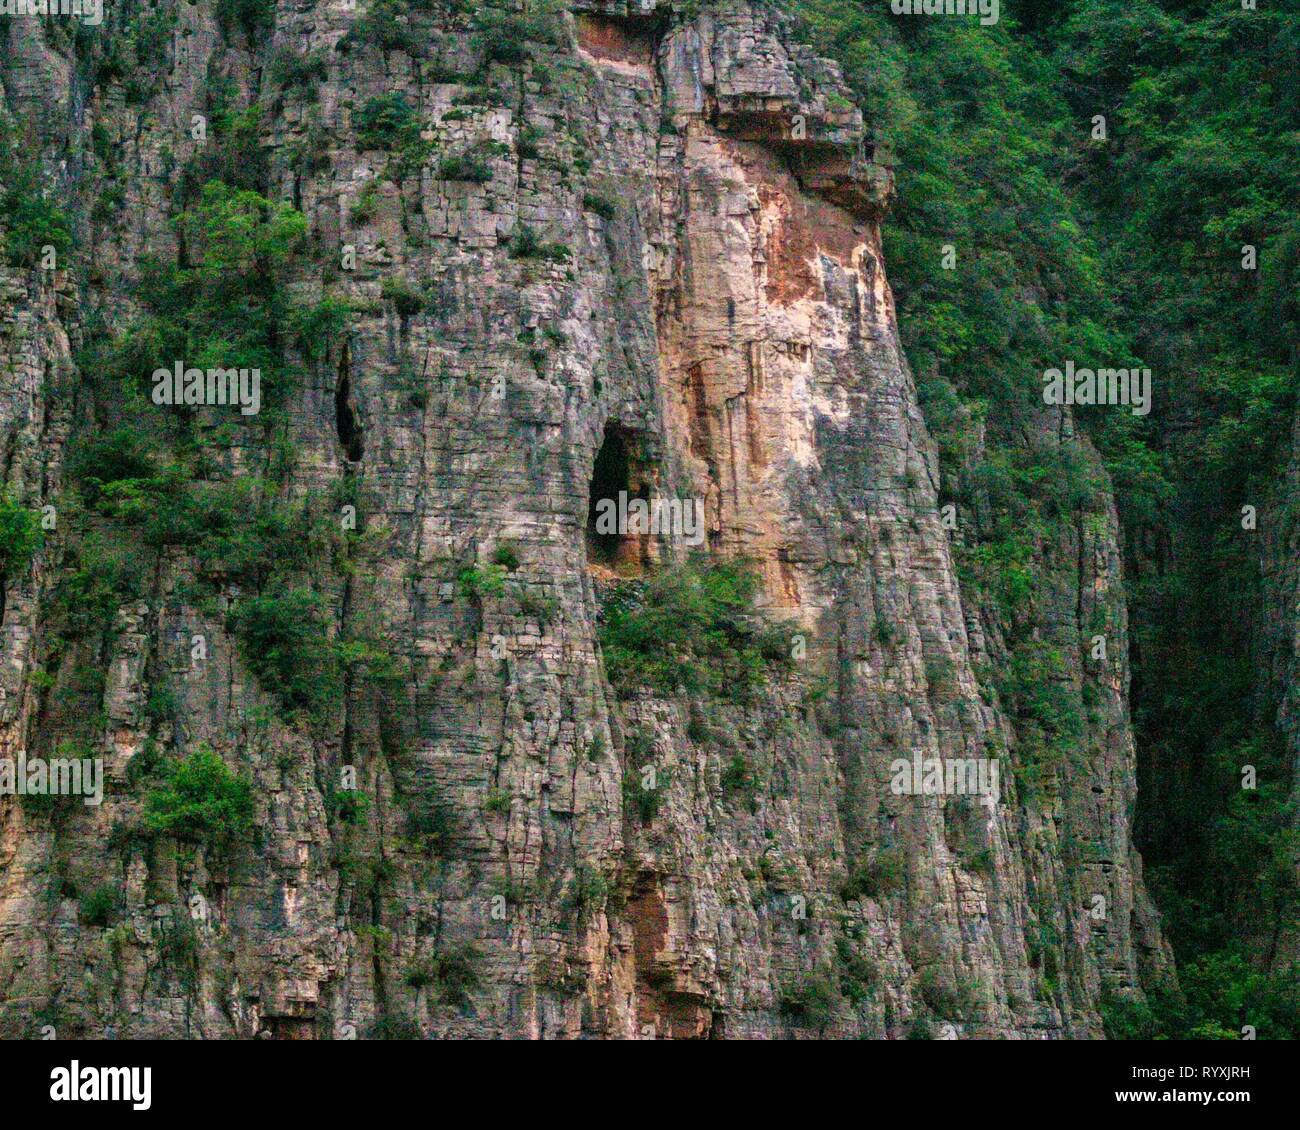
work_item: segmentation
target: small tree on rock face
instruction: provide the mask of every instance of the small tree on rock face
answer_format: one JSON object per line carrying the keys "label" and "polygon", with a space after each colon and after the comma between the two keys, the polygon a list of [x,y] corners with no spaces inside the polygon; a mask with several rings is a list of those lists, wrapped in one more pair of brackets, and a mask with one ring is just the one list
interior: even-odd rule
{"label": "small tree on rock face", "polygon": [[416,113],[401,93],[391,92],[386,94],[368,99],[357,113],[355,122],[358,144],[367,149],[393,149],[419,135],[420,123]]}
{"label": "small tree on rock face", "polygon": [[232,619],[243,657],[264,688],[276,695],[287,712],[294,717],[316,717],[337,700],[341,688],[338,650],[327,636],[322,598],[306,588],[292,588],[243,601]]}
{"label": "small tree on rock face", "polygon": [[210,747],[201,744],[188,758],[171,763],[166,770],[163,787],[149,792],[145,806],[145,826],[151,832],[216,846],[227,846],[246,832],[252,824],[253,804],[250,782],[236,775]]}
{"label": "small tree on rock face", "polygon": [[40,543],[39,523],[35,513],[13,502],[5,494],[0,494],[0,579],[18,575],[25,570]]}
{"label": "small tree on rock face", "polygon": [[838,989],[833,974],[828,970],[822,969],[811,972],[788,986],[782,993],[778,1002],[780,1012],[787,1022],[797,1028],[823,1028],[833,1021],[839,1001]]}
{"label": "small tree on rock face", "polygon": [[224,36],[229,40],[238,28],[251,45],[261,36],[271,32],[275,25],[275,0],[218,0],[216,8],[217,21]]}
{"label": "small tree on rock face", "polygon": [[48,197],[43,185],[38,161],[22,160],[23,147],[14,144],[10,131],[0,123],[0,218],[0,260],[12,266],[32,268],[40,265],[46,247],[53,247],[56,254],[55,262],[61,265],[71,245],[71,227],[67,214]]}
{"label": "small tree on rock face", "polygon": [[759,579],[743,564],[699,558],[659,571],[646,581],[624,582],[612,587],[603,600],[600,638],[607,672],[615,686],[628,690],[645,687],[667,694],[684,691],[740,701],[763,685],[772,670],[784,664],[790,653],[789,637],[779,628],[765,625],[754,608]]}

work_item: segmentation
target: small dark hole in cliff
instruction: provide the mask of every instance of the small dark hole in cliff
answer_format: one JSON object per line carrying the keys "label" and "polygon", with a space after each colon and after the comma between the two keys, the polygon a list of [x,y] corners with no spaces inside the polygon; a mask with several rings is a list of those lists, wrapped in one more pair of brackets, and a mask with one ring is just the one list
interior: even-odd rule
{"label": "small dark hole in cliff", "polygon": [[609,567],[642,565],[645,548],[641,535],[626,533],[622,518],[626,511],[626,500],[635,497],[648,498],[648,489],[640,473],[642,462],[639,440],[633,432],[617,424],[608,424],[605,429],[603,441],[594,461],[590,488],[587,530],[588,563]]}
{"label": "small dark hole in cliff", "polygon": [[340,362],[335,394],[336,428],[339,440],[348,459],[353,462],[358,462],[363,458],[364,452],[361,429],[351,408],[350,369],[350,356],[345,346]]}

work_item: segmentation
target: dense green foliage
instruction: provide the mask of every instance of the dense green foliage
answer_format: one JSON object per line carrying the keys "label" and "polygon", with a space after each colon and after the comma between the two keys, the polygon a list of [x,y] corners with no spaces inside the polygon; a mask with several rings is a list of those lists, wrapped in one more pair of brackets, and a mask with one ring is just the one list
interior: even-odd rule
{"label": "dense green foliage", "polygon": [[253,803],[250,783],[230,770],[219,756],[207,746],[199,746],[186,758],[171,762],[165,769],[163,785],[147,794],[145,805],[145,828],[151,832],[221,847],[227,846],[247,833],[252,823]]}
{"label": "dense green foliage", "polygon": [[[197,368],[243,368],[260,370],[263,407],[282,405],[288,385],[299,375],[285,348],[291,340],[310,342],[322,311],[290,300],[285,284],[303,249],[305,217],[287,205],[273,205],[256,192],[212,180],[203,186],[195,202],[174,221],[185,255],[178,263],[153,261],[146,265],[138,296],[146,311],[117,342],[102,344],[95,359],[107,379],[119,379],[143,392],[152,390],[151,373],[179,361]],[[172,414],[180,422],[190,414]]]}
{"label": "dense green foliage", "polygon": [[240,31],[250,44],[255,44],[260,37],[269,35],[275,27],[276,0],[217,0],[216,11],[217,20],[223,34],[230,39]]}
{"label": "dense green foliage", "polygon": [[80,921],[83,925],[103,928],[111,924],[120,900],[119,892],[113,886],[101,885],[90,892],[81,899],[79,914]]}
{"label": "dense green foliage", "polygon": [[828,970],[817,970],[805,976],[785,989],[779,1000],[779,1010],[788,1023],[794,1027],[816,1029],[823,1028],[833,1020],[839,999],[839,994],[833,973]]}
{"label": "dense green foliage", "polygon": [[428,988],[436,1001],[460,1007],[468,1003],[470,995],[479,983],[479,971],[482,961],[482,954],[472,944],[462,944],[439,951],[422,960],[415,961],[408,967],[404,976],[405,983],[415,989]]}
{"label": "dense green foliage", "polygon": [[[844,0],[790,0],[809,37],[844,66],[883,160],[896,162],[899,200],[885,226],[885,250],[903,335],[929,422],[939,441],[947,490],[968,524],[960,565],[964,580],[1002,608],[1012,660],[996,681],[1032,756],[1016,766],[1023,784],[1033,784],[1070,752],[1087,705],[1054,680],[1059,649],[1082,642],[1021,635],[1045,578],[1033,555],[1062,523],[1087,523],[1103,495],[1086,462],[1027,442],[1019,421],[1040,402],[1042,371],[1052,365],[1147,365],[1153,370],[1154,409],[1145,419],[1111,408],[1075,409],[1112,476],[1125,534],[1140,775],[1139,841],[1183,971],[1185,1000],[1107,1004],[1108,1027],[1115,1035],[1237,1033],[1245,1022],[1272,1036],[1300,1034],[1293,972],[1272,963],[1270,940],[1297,916],[1296,835],[1287,831],[1288,755],[1276,728],[1277,688],[1265,685],[1254,639],[1264,613],[1259,538],[1240,527],[1240,507],[1257,505],[1262,525],[1291,523],[1272,497],[1294,412],[1300,299],[1300,12],[1293,0],[1242,8],[1193,0],[1006,0],[996,27],[959,17],[892,17],[887,6]],[[974,460],[974,421],[986,421],[989,442]],[[1259,771],[1259,789],[1239,787],[1246,763]]]}
{"label": "dense green foliage", "polygon": [[368,99],[357,113],[354,124],[359,145],[367,149],[392,149],[419,132],[419,118],[401,93],[391,92],[386,94]]}
{"label": "dense green foliage", "polygon": [[743,700],[765,682],[770,668],[788,661],[792,650],[785,634],[762,623],[752,611],[758,580],[741,564],[692,559],[683,564],[668,567],[644,581],[626,581],[613,585],[603,600],[599,637],[609,678],[617,686],[627,689],[646,687],[665,693],[682,692]]}
{"label": "dense green foliage", "polygon": [[17,267],[35,267],[41,264],[46,246],[54,248],[59,266],[63,264],[71,242],[71,227],[66,211],[53,201],[38,164],[21,158],[21,145],[0,120],[0,248],[5,263]]}
{"label": "dense green foliage", "polygon": [[242,603],[235,616],[234,626],[241,643],[243,659],[264,686],[274,689],[291,713],[319,711],[324,705],[337,699],[338,669],[324,626],[325,611],[321,597],[306,589],[291,589],[286,591],[259,596]]}
{"label": "dense green foliage", "polygon": [[18,575],[25,570],[41,541],[39,521],[35,513],[13,502],[4,494],[0,492],[0,579]]}

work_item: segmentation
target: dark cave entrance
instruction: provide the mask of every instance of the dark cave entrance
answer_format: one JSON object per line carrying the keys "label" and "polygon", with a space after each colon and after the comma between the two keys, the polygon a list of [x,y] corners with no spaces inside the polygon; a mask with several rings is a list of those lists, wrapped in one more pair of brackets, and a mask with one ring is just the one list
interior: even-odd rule
{"label": "dark cave entrance", "polygon": [[352,462],[359,462],[363,458],[364,450],[361,430],[351,406],[350,369],[350,354],[345,343],[341,354],[335,396],[336,430],[341,445],[348,460]]}
{"label": "dark cave entrance", "polygon": [[590,485],[587,527],[587,554],[589,563],[625,572],[630,568],[637,571],[645,564],[648,548],[648,535],[628,533],[624,521],[627,500],[633,498],[649,499],[649,487],[642,470],[641,442],[634,432],[617,424],[606,424],[601,446],[595,457]]}

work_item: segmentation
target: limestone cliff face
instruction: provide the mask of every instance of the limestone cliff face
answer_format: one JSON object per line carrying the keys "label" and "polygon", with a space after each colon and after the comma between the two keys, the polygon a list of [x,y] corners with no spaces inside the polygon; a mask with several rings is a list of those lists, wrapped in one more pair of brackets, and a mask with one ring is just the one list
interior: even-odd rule
{"label": "limestone cliff face", "polygon": [[[899,342],[879,235],[891,188],[832,65],[799,47],[767,5],[727,0],[692,14],[661,4],[582,4],[553,16],[551,39],[494,62],[468,13],[402,6],[400,44],[354,33],[362,14],[341,4],[281,4],[261,46],[221,33],[212,4],[164,3],[160,55],[92,81],[69,40],[28,21],[10,22],[0,81],[59,189],[74,201],[121,185],[120,208],[79,214],[71,274],[7,271],[0,342],[0,431],[8,496],[60,515],[30,571],[6,579],[0,651],[0,750],[53,751],[70,734],[106,758],[106,802],[58,817],[0,798],[0,1032],[106,1036],[337,1038],[366,1034],[561,1037],[1098,1036],[1102,992],[1141,993],[1171,968],[1128,832],[1134,789],[1125,628],[1114,511],[1105,490],[1070,542],[1035,547],[1059,598],[1014,620],[958,582],[958,549],[979,536],[979,514],[945,522],[937,461]],[[115,608],[110,632],[66,642],[52,630],[51,593],[93,525],[61,486],[66,442],[97,425],[72,359],[90,313],[114,326],[128,317],[141,256],[175,253],[169,204],[218,81],[241,105],[260,100],[271,191],[304,213],[323,267],[295,285],[352,299],[348,327],[302,361],[309,375],[285,413],[289,493],[354,497],[363,538],[316,572],[337,632],[363,628],[401,658],[401,688],[384,694],[352,684],[325,726],[290,725],[248,669],[227,627],[233,590],[199,601],[189,581],[203,564],[175,551],[146,557],[138,597]],[[595,561],[587,524],[598,452],[618,448],[629,492],[703,500],[709,553],[755,562],[765,611],[801,639],[797,660],[754,706],[611,690],[596,634],[607,569]],[[254,782],[254,833],[222,856],[120,834],[141,818],[140,760],[206,743]],[[1023,723],[994,690],[1012,633],[1060,647],[1062,691],[1090,703],[1079,754],[1029,790],[1018,773]],[[891,761],[910,757],[999,759],[1001,802],[891,792]],[[430,151],[411,169],[362,146],[358,108],[394,91],[417,109]],[[207,453],[224,480],[262,471],[274,453],[211,429]],[[267,60],[284,49],[325,60],[313,99],[276,87]],[[1026,422],[1026,435],[1097,462],[1065,417]],[[117,922],[90,925],[78,896],[106,881],[122,892]],[[668,538],[619,547],[624,569],[651,569],[683,552]],[[466,594],[462,576],[510,546],[508,581]],[[330,798],[347,766],[368,798],[360,819],[344,820]],[[638,810],[626,785],[652,765],[658,802]],[[443,156],[479,158],[489,175],[451,180]],[[432,847],[417,814],[437,809],[445,826]],[[564,254],[518,255],[522,234]],[[402,280],[429,297],[411,306],[387,280]],[[1092,635],[1107,636],[1106,658],[1089,659]],[[337,269],[342,247],[355,247],[356,270]]]}

